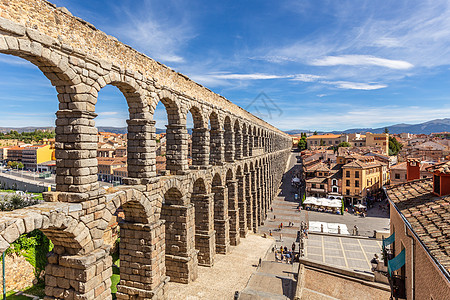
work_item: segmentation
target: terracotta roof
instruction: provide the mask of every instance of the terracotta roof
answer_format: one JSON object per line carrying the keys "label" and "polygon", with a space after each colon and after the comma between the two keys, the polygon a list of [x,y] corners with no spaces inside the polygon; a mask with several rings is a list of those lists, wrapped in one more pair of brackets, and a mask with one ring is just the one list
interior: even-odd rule
{"label": "terracotta roof", "polygon": [[427,168],[427,171],[432,172],[436,172],[436,171],[440,173],[446,174],[450,174],[450,161],[448,161],[446,162],[440,163]]}
{"label": "terracotta roof", "polygon": [[378,161],[376,161],[366,162],[358,160],[354,160],[354,161],[348,163],[343,166],[345,168],[359,168],[361,169],[375,167],[383,165],[387,165],[383,163]]}
{"label": "terracotta roof", "polygon": [[391,170],[406,170],[407,168],[407,164],[406,162],[403,162],[399,163],[390,167]]}
{"label": "terracotta roof", "polygon": [[327,182],[327,178],[316,177],[306,180],[307,183],[325,183]]}
{"label": "terracotta roof", "polygon": [[413,230],[426,247],[429,253],[448,271],[450,271],[450,196],[437,197],[433,193],[433,178],[426,178],[396,185],[386,188],[386,192],[389,198],[403,215],[410,224]]}

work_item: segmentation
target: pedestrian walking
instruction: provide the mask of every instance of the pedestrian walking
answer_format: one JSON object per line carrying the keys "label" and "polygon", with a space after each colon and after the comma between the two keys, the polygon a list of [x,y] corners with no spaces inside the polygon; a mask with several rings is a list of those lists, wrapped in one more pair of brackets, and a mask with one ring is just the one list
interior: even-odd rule
{"label": "pedestrian walking", "polygon": [[295,249],[296,247],[295,242],[293,242],[292,246],[292,250],[295,254]]}
{"label": "pedestrian walking", "polygon": [[281,223],[280,226],[281,230],[283,227],[283,223]]}

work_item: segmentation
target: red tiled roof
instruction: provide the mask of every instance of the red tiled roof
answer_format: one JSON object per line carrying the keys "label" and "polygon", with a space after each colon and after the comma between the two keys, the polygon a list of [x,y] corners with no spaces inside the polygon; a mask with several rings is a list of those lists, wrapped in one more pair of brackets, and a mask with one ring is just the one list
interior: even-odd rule
{"label": "red tiled roof", "polygon": [[437,197],[433,192],[433,178],[426,178],[396,185],[386,188],[386,191],[389,198],[408,221],[413,230],[425,246],[430,254],[448,271],[450,271],[450,196]]}

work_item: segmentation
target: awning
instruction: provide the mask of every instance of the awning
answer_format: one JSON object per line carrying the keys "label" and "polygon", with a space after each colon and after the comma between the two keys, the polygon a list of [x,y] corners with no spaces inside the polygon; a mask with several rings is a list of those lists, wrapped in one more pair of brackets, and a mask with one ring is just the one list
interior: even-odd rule
{"label": "awning", "polygon": [[405,263],[405,249],[403,249],[398,255],[391,260],[388,261],[388,268],[389,274],[390,276],[392,272],[397,270],[401,268]]}
{"label": "awning", "polygon": [[391,244],[395,241],[395,233],[396,232],[392,233],[392,235],[385,239],[383,239],[383,248],[384,248]]}

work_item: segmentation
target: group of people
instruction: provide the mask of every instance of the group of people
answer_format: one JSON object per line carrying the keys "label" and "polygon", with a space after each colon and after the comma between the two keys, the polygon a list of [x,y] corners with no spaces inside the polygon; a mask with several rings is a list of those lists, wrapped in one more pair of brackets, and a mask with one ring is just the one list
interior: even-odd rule
{"label": "group of people", "polygon": [[291,249],[289,249],[285,246],[280,246],[279,251],[275,245],[272,250],[274,253],[275,257],[275,261],[279,261],[288,263],[292,264],[295,260],[298,260],[298,254],[295,253],[295,243],[293,243]]}

